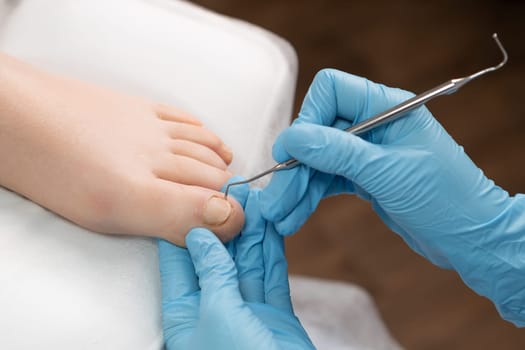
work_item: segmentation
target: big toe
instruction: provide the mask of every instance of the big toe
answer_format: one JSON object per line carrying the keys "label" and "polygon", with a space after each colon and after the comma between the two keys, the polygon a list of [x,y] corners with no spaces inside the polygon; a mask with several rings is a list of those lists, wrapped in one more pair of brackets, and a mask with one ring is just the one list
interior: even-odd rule
{"label": "big toe", "polygon": [[161,220],[163,223],[158,234],[160,237],[180,246],[185,246],[185,236],[192,228],[199,227],[204,227],[215,233],[223,242],[227,242],[237,235],[241,230],[244,224],[244,213],[240,204],[231,196],[225,199],[223,193],[200,187],[175,184],[167,184],[169,187],[163,196],[163,203],[158,204],[162,206],[162,213],[165,217]]}

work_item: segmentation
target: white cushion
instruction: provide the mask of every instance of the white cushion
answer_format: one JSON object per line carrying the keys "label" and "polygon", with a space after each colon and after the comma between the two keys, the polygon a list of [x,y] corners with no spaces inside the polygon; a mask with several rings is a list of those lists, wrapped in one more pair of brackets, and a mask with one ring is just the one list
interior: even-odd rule
{"label": "white cushion", "polygon": [[293,276],[290,280],[290,285],[295,312],[308,332],[312,340],[320,349],[333,350],[361,350],[365,349],[384,350],[401,350],[400,346],[390,334],[383,322],[370,295],[363,289],[353,284],[322,279],[299,276]]}
{"label": "white cushion", "polygon": [[[235,159],[232,168],[247,177],[272,164],[270,155],[271,145],[277,132],[289,123],[296,73],[296,57],[290,46],[279,38],[257,27],[215,14],[186,2],[170,0],[23,0],[9,15],[0,29],[0,50],[46,69],[112,87],[125,92],[148,96],[157,101],[173,104],[197,116],[233,148]],[[103,236],[80,228],[12,192],[0,188],[0,349],[160,349],[162,345],[157,252],[153,239]]]}

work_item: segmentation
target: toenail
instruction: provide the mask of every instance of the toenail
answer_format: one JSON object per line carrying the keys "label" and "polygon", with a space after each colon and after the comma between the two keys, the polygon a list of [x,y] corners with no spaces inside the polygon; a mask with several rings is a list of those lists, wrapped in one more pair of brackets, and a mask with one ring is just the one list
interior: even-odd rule
{"label": "toenail", "polygon": [[210,225],[220,225],[227,221],[232,212],[232,207],[230,203],[222,197],[212,196],[208,200],[205,206],[203,214],[203,219],[205,224]]}

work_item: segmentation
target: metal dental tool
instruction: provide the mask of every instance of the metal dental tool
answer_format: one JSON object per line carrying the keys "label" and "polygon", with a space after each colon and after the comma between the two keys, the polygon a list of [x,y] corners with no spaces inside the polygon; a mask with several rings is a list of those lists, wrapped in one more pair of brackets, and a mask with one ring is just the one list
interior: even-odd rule
{"label": "metal dental tool", "polygon": [[[356,135],[362,134],[388,122],[393,121],[404,115],[409,111],[421,105],[438,96],[451,94],[455,92],[464,85],[477,78],[488,73],[499,69],[506,64],[508,57],[507,52],[499,40],[495,32],[492,36],[499,48],[503,56],[502,61],[497,65],[487,68],[468,76],[450,80],[435,87],[423,93],[413,97],[377,115],[346,129],[346,131]],[[249,183],[275,171],[279,171],[293,168],[301,163],[295,159],[291,159],[284,162],[280,163],[269,169],[261,173],[246,180],[231,183],[227,185],[225,192],[225,198],[227,198],[230,187],[243,184]]]}

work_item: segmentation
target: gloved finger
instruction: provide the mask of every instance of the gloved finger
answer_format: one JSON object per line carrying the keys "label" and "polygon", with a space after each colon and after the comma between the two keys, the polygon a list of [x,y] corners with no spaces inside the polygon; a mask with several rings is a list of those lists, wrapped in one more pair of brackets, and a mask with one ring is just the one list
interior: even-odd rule
{"label": "gloved finger", "polygon": [[[272,187],[263,189],[261,193],[261,211],[264,217],[269,221],[273,222],[277,231],[280,235],[287,236],[297,232],[315,210],[318,204],[323,198],[334,195],[343,193],[350,194],[355,192],[353,183],[346,178],[316,171],[309,171],[312,175],[302,197],[297,196],[297,193],[292,193],[284,192],[282,198],[278,199],[270,192]],[[280,210],[278,215],[275,214]]]}
{"label": "gloved finger", "polygon": [[272,224],[268,222],[263,242],[264,264],[265,275],[264,280],[265,302],[270,305],[286,312],[293,313],[293,309],[291,301],[288,274],[287,270],[288,266],[285,256],[284,245],[284,239],[275,230]]}
{"label": "gloved finger", "polygon": [[[266,219],[275,223],[277,231],[282,235],[288,235],[294,233],[300,228],[315,209],[320,200],[326,196],[341,193],[353,193],[355,189],[354,185],[351,181],[340,179],[334,180],[335,176],[318,174],[318,171],[306,168],[309,170],[309,178],[306,182],[306,174],[291,174],[291,170],[287,170],[276,173],[267,187],[263,189],[261,196],[261,211]],[[296,142],[293,140],[288,140],[291,129],[298,127],[294,125],[281,133],[280,138],[282,144]],[[337,119],[334,125],[338,128],[342,129],[348,126],[348,121]],[[338,156],[331,154],[323,155],[328,159],[333,159]],[[308,140],[303,140],[303,143],[308,142]]]}
{"label": "gloved finger", "polygon": [[285,217],[278,221],[274,222],[275,228],[280,235],[288,236],[298,231],[300,227],[304,224],[316,209],[322,199],[330,195],[350,192],[352,188],[352,184],[348,180],[342,181],[344,179],[336,180],[336,175],[316,171],[310,181],[310,183],[304,195],[290,213]]}
{"label": "gloved finger", "polygon": [[162,322],[164,337],[167,344],[171,344],[175,340],[180,339],[182,335],[181,331],[195,324],[198,320],[199,308],[198,294],[199,288],[198,281],[191,258],[187,250],[176,246],[164,240],[158,240],[159,257],[162,297]]}
{"label": "gloved finger", "polygon": [[[284,131],[281,131],[277,138],[272,147],[272,157],[278,162],[283,162],[293,158],[286,150],[283,145],[283,135]],[[336,117],[331,125],[332,127],[340,130],[344,130],[348,128],[352,125],[352,122],[342,118]],[[294,121],[292,126],[299,123]],[[295,119],[298,120],[300,119]]]}
{"label": "gloved finger", "polygon": [[229,255],[232,259],[234,259],[236,255],[236,243],[237,237],[232,240],[228,242],[224,243],[224,246]]}
{"label": "gloved finger", "polygon": [[[261,212],[266,219],[276,224],[277,231],[281,234],[286,235],[294,233],[307,219],[324,196],[335,193],[339,191],[352,192],[352,184],[339,181],[335,185],[330,184],[334,176],[328,175],[316,175],[315,171],[301,165],[302,170],[285,170],[274,174],[270,183],[263,191],[261,195]],[[322,152],[315,143],[316,138],[322,137],[322,134],[309,136],[315,132],[327,130],[332,128],[323,127],[309,133],[301,131],[302,140],[294,146],[292,150],[301,149],[297,151],[306,160],[305,164],[326,173],[326,169],[312,161],[314,155],[322,163],[337,163],[341,161],[341,151],[336,149],[337,153],[322,153],[335,151],[323,148]],[[296,142],[298,138],[296,129],[301,130],[321,126],[299,124],[286,129],[280,136],[285,147]],[[326,145],[332,142],[327,136],[323,140]],[[343,131],[332,129],[333,133],[347,134]],[[340,174],[332,169],[328,174]],[[319,181],[312,181],[317,177]]]}
{"label": "gloved finger", "polygon": [[245,208],[245,215],[246,219],[245,224],[240,236],[236,242],[236,253],[235,260],[238,272],[240,290],[244,300],[247,302],[263,303],[265,299],[264,294],[264,263],[262,243],[266,226],[266,220],[261,216],[259,206],[259,196],[260,190],[255,189],[250,192]]}
{"label": "gloved finger", "polygon": [[[293,169],[281,171],[274,174],[271,181],[263,190],[261,197],[261,209],[264,217],[268,220],[274,222],[279,233],[283,235],[292,234],[305,222],[311,211],[323,197],[318,196],[320,194],[329,195],[341,192],[338,188],[341,183],[331,184],[331,176],[317,175],[317,171],[303,167],[302,171]],[[285,150],[282,144],[286,133],[282,131],[274,145],[274,158],[278,161],[283,161],[292,158]],[[351,124],[346,120],[337,117],[334,123],[333,127],[341,130],[346,128]],[[345,191],[351,191],[349,184],[345,184]],[[294,222],[286,220],[291,216],[295,216],[292,220],[298,220]],[[306,213],[302,219],[297,214],[299,213]],[[314,193],[318,194],[317,196],[307,195],[308,192]],[[308,207],[311,209],[305,211],[304,207]],[[291,225],[287,225],[284,221],[288,221]]]}
{"label": "gloved finger", "polygon": [[[294,120],[293,125],[308,123],[329,126],[333,126],[338,118],[343,118],[355,124],[374,116],[412,97],[412,93],[396,88],[391,88],[351,74],[333,69],[323,69],[317,73],[304,99],[298,118]],[[282,137],[279,137],[274,145],[272,153],[277,162],[286,160],[291,157],[283,146]],[[388,125],[369,131],[369,139],[377,143],[381,143]],[[402,129],[406,124],[410,124],[405,120],[394,124],[396,129]]]}
{"label": "gloved finger", "polygon": [[[328,126],[332,126],[335,118],[339,117],[351,121],[353,125],[380,113],[410,98],[414,95],[401,89],[387,87],[357,76],[333,69],[323,69],[316,75],[304,100],[298,118],[294,121],[294,125],[305,123],[310,123]],[[369,132],[363,137],[377,143],[381,143],[387,129],[388,123]],[[401,121],[396,127],[402,126],[407,121]],[[284,153],[276,150],[275,154]],[[280,145],[275,147],[283,149]]]}
{"label": "gloved finger", "polygon": [[194,269],[193,263],[188,251],[186,249],[178,247],[164,240],[158,240],[159,262],[161,283],[162,291],[163,303],[169,303],[181,297],[187,296],[199,291],[198,279]]}
{"label": "gloved finger", "polygon": [[296,206],[307,191],[311,174],[311,169],[303,165],[299,165],[292,169],[279,171],[274,173],[270,182],[263,190],[260,196],[260,206],[262,215],[268,220],[274,222],[281,220],[289,214]]}
{"label": "gloved finger", "polygon": [[232,307],[238,306],[242,304],[242,299],[240,294],[237,276],[237,270],[233,261],[224,246],[212,232],[203,228],[195,228],[189,232],[186,238],[186,243],[198,277],[201,290],[201,307],[204,311],[223,307],[227,310]]}
{"label": "gloved finger", "polygon": [[292,158],[287,152],[284,147],[283,145],[282,132],[283,134],[282,130],[277,137],[272,147],[272,155],[273,159],[277,162],[283,162],[288,160]]}
{"label": "gloved finger", "polygon": [[353,75],[334,69],[323,69],[317,73],[305,98],[296,123],[310,123],[328,126],[332,126],[336,117],[344,118],[355,123],[371,117],[410,98],[412,94],[397,88],[390,88],[358,76]]}
{"label": "gloved finger", "polygon": [[[340,175],[349,179],[366,191],[372,193],[370,186],[378,177],[383,176],[382,170],[389,167],[393,161],[391,157],[386,157],[386,152],[379,146],[370,143],[354,135],[328,127],[303,124],[286,129],[285,146],[289,153],[304,164],[323,172]],[[372,166],[380,164],[380,166]]]}

